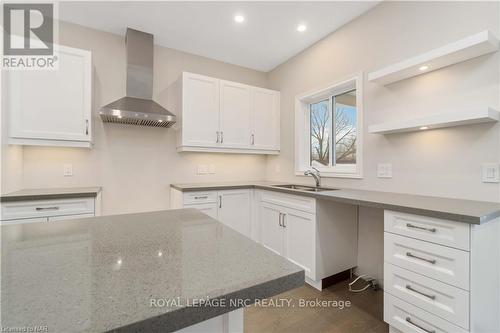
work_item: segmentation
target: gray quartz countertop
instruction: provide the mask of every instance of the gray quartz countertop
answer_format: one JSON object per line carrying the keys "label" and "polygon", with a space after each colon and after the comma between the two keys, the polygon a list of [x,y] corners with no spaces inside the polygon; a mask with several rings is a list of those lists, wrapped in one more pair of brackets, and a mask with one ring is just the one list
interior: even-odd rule
{"label": "gray quartz countertop", "polygon": [[[304,282],[304,270],[195,209],[182,209],[134,214],[118,215],[43,223],[33,223],[1,226],[1,289],[2,327],[46,327],[48,332],[170,332],[220,315],[236,308],[230,301],[240,299],[245,301],[265,298],[301,286]],[[212,306],[194,306],[198,299],[220,300]]]}
{"label": "gray quartz countertop", "polygon": [[332,189],[331,191],[313,192],[275,187],[271,185],[286,184],[282,182],[264,181],[258,181],[254,182],[226,183],[191,184],[172,184],[171,187],[181,191],[199,191],[233,189],[244,188],[255,188],[292,194],[297,194],[325,200],[330,200],[358,205],[391,210],[426,216],[452,220],[472,224],[480,224],[494,219],[500,216],[500,203],[427,196],[389,192],[348,189]]}
{"label": "gray quartz countertop", "polygon": [[72,198],[91,197],[95,197],[102,190],[101,187],[79,187],[75,188],[51,188],[29,189],[24,189],[17,191],[1,195],[0,198],[0,202],[17,201],[35,200],[58,199]]}

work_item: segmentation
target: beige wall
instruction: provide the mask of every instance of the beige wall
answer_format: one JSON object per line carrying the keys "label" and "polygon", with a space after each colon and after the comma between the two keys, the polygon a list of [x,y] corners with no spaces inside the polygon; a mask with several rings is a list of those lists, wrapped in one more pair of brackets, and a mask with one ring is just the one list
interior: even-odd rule
{"label": "beige wall", "polygon": [[[176,141],[174,129],[152,128],[112,124],[103,124],[97,114],[98,108],[125,95],[125,59],[124,38],[119,36],[67,23],[60,23],[60,44],[91,50],[93,54],[94,68],[94,131],[95,145],[92,150],[71,148],[24,147],[24,174],[22,187],[28,188],[45,187],[89,186],[98,185],[103,186],[103,209],[106,214],[165,209],[169,207],[169,183],[245,180],[260,180],[265,178],[265,157],[261,156],[221,154],[177,153],[175,149]],[[167,105],[171,103],[168,99],[167,89],[178,77],[183,70],[265,87],[268,79],[264,73],[161,47],[155,47],[155,59],[154,97],[160,104]],[[215,164],[217,174],[200,176],[196,175],[197,164]],[[73,163],[74,177],[63,177],[63,163]]]}
{"label": "beige wall", "polygon": [[[370,71],[486,29],[499,35],[499,4],[495,2],[484,3],[450,2],[385,2],[345,26],[269,73],[269,87],[281,90],[281,154],[276,157],[268,157],[267,178],[291,181],[312,182],[312,178],[294,177],[294,97],[320,86],[340,80],[361,71],[365,72],[364,89],[364,179],[324,179],[326,185],[347,187],[495,201],[500,200],[498,184],[483,184],[480,178],[480,164],[484,162],[499,162],[499,125],[478,125],[433,131],[385,136],[367,134],[368,125],[391,120],[404,119],[420,115],[499,106],[499,53],[489,55],[385,87],[366,81],[366,74]],[[377,163],[393,163],[393,179],[380,179],[376,177]]]}
{"label": "beige wall", "polygon": [[[499,4],[495,2],[486,3],[469,2],[384,2],[267,74],[270,87],[281,91],[281,155],[267,159],[267,178],[295,182],[313,182],[312,179],[294,176],[294,96],[363,71],[365,75],[364,86],[364,152],[364,179],[324,179],[324,184],[334,186],[494,201],[499,201],[499,185],[481,183],[480,164],[484,162],[499,162],[500,145],[499,124],[478,125],[387,136],[367,134],[368,125],[391,120],[402,119],[428,114],[499,106],[499,53],[492,54],[385,87],[366,81],[366,74],[373,70],[486,29],[499,36]],[[359,213],[358,274],[369,274],[383,282],[383,211],[361,207]],[[393,179],[379,179],[376,175],[377,163],[392,163]]]}

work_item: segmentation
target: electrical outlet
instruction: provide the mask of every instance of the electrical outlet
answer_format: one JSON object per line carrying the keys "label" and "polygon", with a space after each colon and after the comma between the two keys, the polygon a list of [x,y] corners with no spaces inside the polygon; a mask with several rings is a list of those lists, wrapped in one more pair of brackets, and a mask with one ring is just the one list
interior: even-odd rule
{"label": "electrical outlet", "polygon": [[199,164],[197,167],[197,174],[199,175],[203,175],[208,173],[208,169],[206,164]]}
{"label": "electrical outlet", "polygon": [[216,168],[214,164],[210,164],[208,169],[208,173],[211,174],[215,174],[216,172]]}
{"label": "electrical outlet", "polygon": [[392,178],[392,164],[388,163],[379,163],[377,166],[377,177],[380,178]]}
{"label": "electrical outlet", "polygon": [[72,164],[69,164],[67,163],[63,165],[63,176],[68,177],[73,176],[73,168]]}
{"label": "electrical outlet", "polygon": [[487,183],[499,183],[499,169],[500,165],[497,163],[483,163],[482,166],[482,182]]}

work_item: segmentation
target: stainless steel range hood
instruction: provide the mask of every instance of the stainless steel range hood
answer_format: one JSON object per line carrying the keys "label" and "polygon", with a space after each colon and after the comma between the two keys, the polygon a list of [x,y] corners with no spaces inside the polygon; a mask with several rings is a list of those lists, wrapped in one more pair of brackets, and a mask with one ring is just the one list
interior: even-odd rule
{"label": "stainless steel range hood", "polygon": [[153,78],[153,62],[154,48],[153,35],[136,30],[127,28],[126,37],[126,53],[127,69],[126,96],[104,106],[100,111],[100,115],[103,122],[109,122],[158,127],[171,127],[176,121],[176,116],[152,100]]}

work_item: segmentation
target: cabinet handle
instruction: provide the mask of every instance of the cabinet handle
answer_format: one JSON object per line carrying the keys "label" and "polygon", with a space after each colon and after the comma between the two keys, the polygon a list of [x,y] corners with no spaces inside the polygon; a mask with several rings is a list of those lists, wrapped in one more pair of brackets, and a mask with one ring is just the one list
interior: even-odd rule
{"label": "cabinet handle", "polygon": [[193,198],[198,199],[206,199],[209,197],[206,195],[204,196],[196,196]]}
{"label": "cabinet handle", "polygon": [[414,255],[410,252],[406,252],[406,256],[409,257],[417,259],[428,262],[432,264],[435,264],[436,262],[436,260],[432,259],[428,259],[424,258]]}
{"label": "cabinet handle", "polygon": [[216,131],[216,143],[219,143],[219,131]]}
{"label": "cabinet handle", "polygon": [[286,228],[285,219],[286,215],[287,214],[283,213],[282,220],[282,225],[285,229]]}
{"label": "cabinet handle", "polygon": [[85,134],[88,135],[89,133],[89,121],[90,120],[86,119],[86,127]]}
{"label": "cabinet handle", "polygon": [[280,213],[279,212],[279,216],[278,223],[279,221],[279,226],[282,227],[282,221],[281,223],[282,219],[282,215],[284,214]]}
{"label": "cabinet handle", "polygon": [[251,145],[254,145],[254,134],[251,134]]}
{"label": "cabinet handle", "polygon": [[221,134],[221,138],[220,143],[223,143],[223,138],[224,140],[223,135],[223,131],[221,131],[220,134]]}
{"label": "cabinet handle", "polygon": [[437,331],[433,330],[426,329],[419,325],[413,322],[410,317],[406,317],[406,321],[412,325],[424,331],[425,332],[430,333],[434,333]]}
{"label": "cabinet handle", "polygon": [[219,199],[219,208],[222,208],[222,197],[220,194]]}
{"label": "cabinet handle", "polygon": [[410,285],[406,285],[406,289],[419,294],[428,298],[432,300],[433,300],[437,297],[434,295],[430,295],[422,292],[415,289]]}
{"label": "cabinet handle", "polygon": [[52,207],[37,207],[35,208],[37,212],[38,211],[54,210],[59,210],[59,207],[58,206],[54,206]]}
{"label": "cabinet handle", "polygon": [[405,225],[409,228],[411,228],[418,229],[428,231],[434,233],[438,230],[435,228],[428,228],[414,225],[410,223],[408,223]]}

